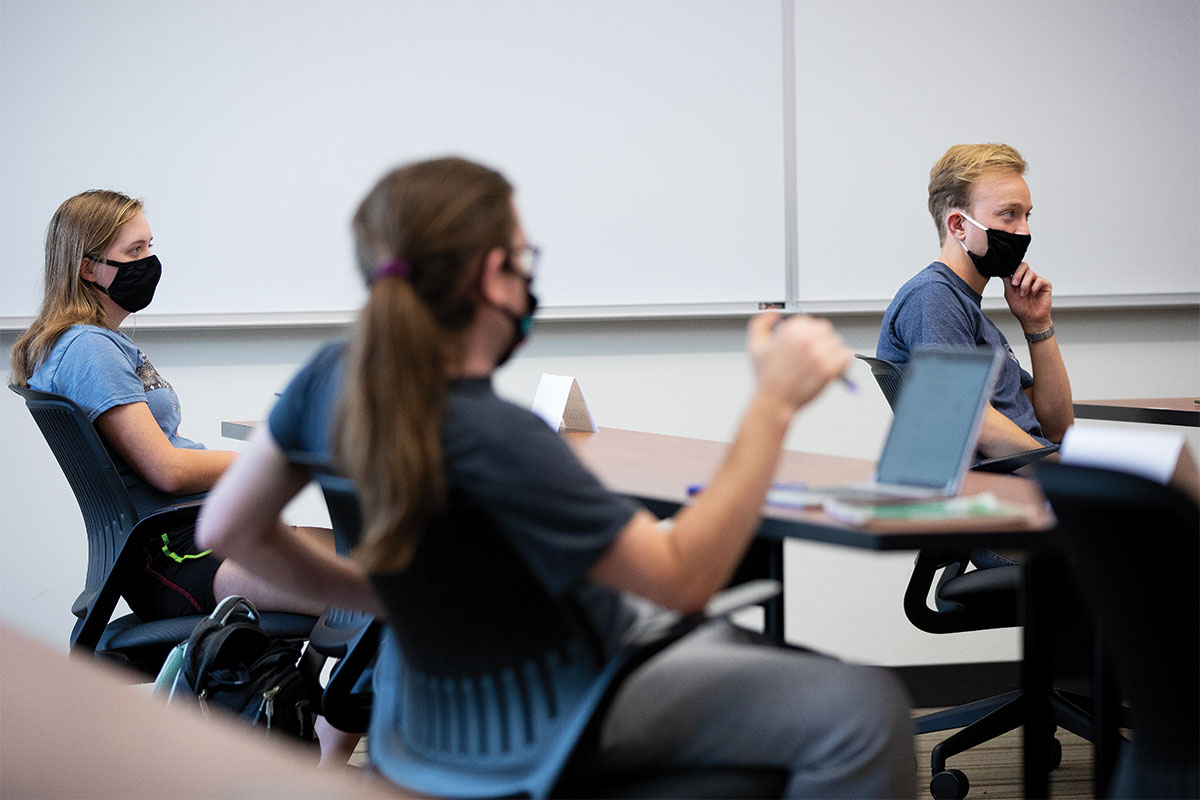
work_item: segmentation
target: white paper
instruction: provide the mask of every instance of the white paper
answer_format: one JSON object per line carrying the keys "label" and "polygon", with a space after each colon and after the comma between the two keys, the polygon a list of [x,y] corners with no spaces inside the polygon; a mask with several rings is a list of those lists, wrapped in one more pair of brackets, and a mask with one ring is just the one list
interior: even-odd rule
{"label": "white paper", "polygon": [[555,431],[578,431],[595,432],[597,428],[577,380],[573,377],[548,374],[543,374],[533,401],[532,411],[541,418]]}
{"label": "white paper", "polygon": [[1117,428],[1105,426],[1086,426],[1075,425],[1068,430],[1060,448],[1060,460],[1064,463],[1122,471],[1138,475],[1162,484],[1168,484],[1175,470],[1184,444],[1184,436],[1180,433],[1141,428]]}

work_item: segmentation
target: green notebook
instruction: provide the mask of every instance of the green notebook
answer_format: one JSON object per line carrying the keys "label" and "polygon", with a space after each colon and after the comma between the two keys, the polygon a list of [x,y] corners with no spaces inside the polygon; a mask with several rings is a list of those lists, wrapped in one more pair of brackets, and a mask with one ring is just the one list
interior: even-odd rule
{"label": "green notebook", "polygon": [[883,504],[863,504],[833,500],[826,500],[822,507],[829,516],[841,521],[857,525],[880,521],[925,521],[960,520],[976,518],[1000,520],[1015,519],[1027,519],[1030,515],[1030,509],[1026,506],[999,500],[993,493],[982,493],[975,495],[899,503],[893,501]]}

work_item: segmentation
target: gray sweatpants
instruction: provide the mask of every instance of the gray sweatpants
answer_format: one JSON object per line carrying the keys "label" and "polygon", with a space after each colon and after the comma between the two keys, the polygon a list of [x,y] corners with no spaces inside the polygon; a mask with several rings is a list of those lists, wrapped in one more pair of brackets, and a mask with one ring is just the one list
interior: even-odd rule
{"label": "gray sweatpants", "polygon": [[800,649],[775,644],[767,638],[723,622],[713,622],[686,637],[638,668],[621,686],[602,727],[595,765],[609,767],[720,765],[775,766],[790,771],[785,797],[836,798],[879,798],[912,797],[915,785],[914,731],[907,694],[897,680],[885,669],[850,664]]}

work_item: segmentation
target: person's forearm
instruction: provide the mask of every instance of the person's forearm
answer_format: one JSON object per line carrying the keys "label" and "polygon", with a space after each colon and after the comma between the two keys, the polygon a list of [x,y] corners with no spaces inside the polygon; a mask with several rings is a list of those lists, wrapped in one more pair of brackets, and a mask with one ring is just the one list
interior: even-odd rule
{"label": "person's forearm", "polygon": [[776,468],[784,439],[794,412],[781,403],[760,394],[754,398],[743,419],[736,437],[723,462],[706,488],[693,503],[677,515],[671,536],[684,573],[687,577],[692,606],[698,608],[713,594],[727,584],[757,530],[763,502]]}
{"label": "person's forearm", "polygon": [[267,431],[261,429],[252,437],[246,450],[233,464],[209,494],[198,520],[196,540],[200,547],[213,549],[274,584],[296,593],[327,603],[374,612],[377,607],[364,571],[357,563],[339,556],[330,548],[325,548],[279,521],[279,513],[307,482],[307,477],[291,468]]}
{"label": "person's forearm", "polygon": [[996,458],[1042,447],[1042,443],[1023,431],[1007,417],[989,405],[986,410],[977,449],[985,458]]}
{"label": "person's forearm", "polygon": [[189,494],[203,492],[210,490],[233,461],[237,454],[232,451],[176,448],[160,472],[152,477],[150,482],[162,491],[172,494]]}
{"label": "person's forearm", "polygon": [[1029,343],[1034,381],[1031,391],[1031,399],[1035,413],[1046,438],[1060,443],[1068,428],[1074,423],[1073,402],[1070,383],[1058,344],[1057,335],[1040,341]]}
{"label": "person's forearm", "polygon": [[325,604],[377,614],[382,613],[364,570],[357,562],[341,556],[281,522],[255,530],[242,530],[239,535],[222,539],[216,550],[268,582],[301,598],[314,599]]}

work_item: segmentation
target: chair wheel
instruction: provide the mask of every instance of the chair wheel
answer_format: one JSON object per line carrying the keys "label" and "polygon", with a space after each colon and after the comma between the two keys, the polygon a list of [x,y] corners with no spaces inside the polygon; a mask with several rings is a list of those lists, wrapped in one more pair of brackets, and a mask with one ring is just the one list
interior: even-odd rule
{"label": "chair wheel", "polygon": [[935,800],[963,800],[968,793],[970,784],[965,773],[957,769],[948,769],[934,774],[930,782],[930,793]]}
{"label": "chair wheel", "polygon": [[1049,763],[1050,770],[1056,769],[1061,765],[1063,752],[1062,744],[1057,738],[1053,738],[1051,742],[1051,747]]}

